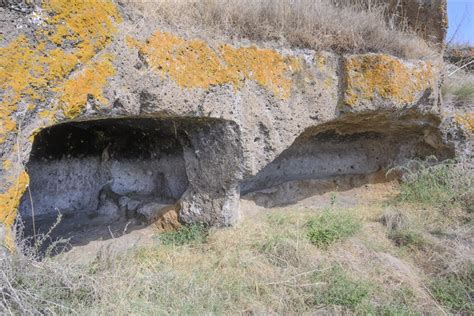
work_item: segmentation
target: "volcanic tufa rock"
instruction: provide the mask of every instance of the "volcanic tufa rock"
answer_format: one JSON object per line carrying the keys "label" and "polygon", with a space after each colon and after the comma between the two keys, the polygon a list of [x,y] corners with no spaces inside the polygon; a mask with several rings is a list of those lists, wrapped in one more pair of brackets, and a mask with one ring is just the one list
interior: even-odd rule
{"label": "volcanic tufa rock", "polygon": [[[94,212],[106,203],[107,209],[129,214],[142,213],[148,221],[162,220],[162,229],[176,227],[180,223],[200,222],[209,225],[224,226],[236,224],[240,220],[239,201],[244,193],[249,198],[271,192],[282,202],[295,197],[294,188],[298,188],[297,197],[322,192],[329,182],[348,187],[365,183],[388,167],[416,157],[435,155],[440,159],[454,156],[455,148],[446,136],[449,129],[463,129],[452,113],[444,113],[439,95],[441,60],[409,61],[382,54],[339,55],[334,53],[278,47],[255,43],[251,45],[228,41],[207,41],[161,25],[157,21],[135,16],[130,6],[102,0],[93,6],[83,1],[55,0],[20,11],[7,4],[0,11],[0,23],[4,34],[0,46],[0,89],[2,93],[0,112],[0,221],[6,236],[6,246],[11,245],[10,232],[18,213],[25,219],[63,213]],[[164,212],[158,205],[178,205]]]}

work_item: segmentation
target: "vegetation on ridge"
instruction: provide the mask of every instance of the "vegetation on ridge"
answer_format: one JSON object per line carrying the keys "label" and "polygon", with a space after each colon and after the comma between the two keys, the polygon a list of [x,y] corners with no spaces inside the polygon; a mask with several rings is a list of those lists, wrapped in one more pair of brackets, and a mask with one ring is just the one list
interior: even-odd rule
{"label": "vegetation on ridge", "polygon": [[429,45],[420,38],[404,29],[403,25],[393,22],[393,18],[388,16],[387,7],[379,1],[369,0],[298,0],[284,1],[262,0],[225,0],[183,1],[178,0],[166,1],[149,1],[127,0],[145,16],[144,23],[148,19],[157,20],[173,28],[185,29],[202,37],[223,37],[257,41],[277,42],[294,47],[321,50],[333,50],[341,52],[383,52],[405,58],[424,58],[436,55]]}

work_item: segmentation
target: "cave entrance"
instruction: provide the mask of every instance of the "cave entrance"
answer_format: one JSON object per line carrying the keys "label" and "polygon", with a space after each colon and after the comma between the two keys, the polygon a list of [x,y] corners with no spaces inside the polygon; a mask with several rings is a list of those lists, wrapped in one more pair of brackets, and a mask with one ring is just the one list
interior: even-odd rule
{"label": "cave entrance", "polygon": [[440,161],[454,156],[454,150],[444,143],[438,127],[440,123],[436,117],[428,115],[424,116],[412,111],[408,111],[402,114],[385,112],[351,115],[305,130],[288,149],[283,152],[254,176],[245,179],[241,184],[241,193],[245,199],[254,200],[259,206],[270,207],[291,204],[306,198],[332,191],[344,191],[370,183],[385,182],[388,169],[404,163],[408,160],[417,158],[422,159],[429,156],[436,156]]}
{"label": "cave entrance", "polygon": [[92,240],[107,239],[144,226],[141,209],[152,203],[165,206],[177,202],[188,187],[188,181],[179,133],[179,122],[172,119],[140,118],[128,119],[126,118],[64,123],[44,129],[35,138],[27,168],[31,183],[21,202],[20,211],[24,237],[48,232],[61,213],[62,219],[52,232],[52,238],[69,238],[71,245],[85,244]]}

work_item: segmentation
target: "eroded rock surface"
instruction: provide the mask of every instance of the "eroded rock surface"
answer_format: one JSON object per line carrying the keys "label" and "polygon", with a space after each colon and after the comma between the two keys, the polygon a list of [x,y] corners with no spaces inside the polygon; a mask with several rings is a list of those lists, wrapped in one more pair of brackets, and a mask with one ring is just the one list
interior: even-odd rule
{"label": "eroded rock surface", "polygon": [[[173,210],[181,223],[201,222],[210,225],[224,226],[237,223],[240,217],[239,200],[241,193],[254,194],[258,191],[305,185],[303,196],[318,192],[318,183],[340,179],[357,179],[352,185],[368,181],[372,175],[404,160],[433,154],[443,158],[454,156],[453,144],[449,143],[442,128],[445,119],[439,94],[441,60],[409,61],[382,54],[339,55],[334,53],[278,47],[276,43],[256,43],[251,45],[230,41],[206,41],[139,15],[131,5],[104,0],[92,7],[80,1],[55,0],[20,11],[7,4],[0,13],[15,23],[1,22],[6,35],[0,45],[1,69],[0,150],[2,167],[0,175],[0,221],[8,234],[20,208],[23,217],[61,213],[113,220],[135,216],[138,209],[151,203],[180,205]],[[277,202],[285,203],[285,195],[280,194]]]}

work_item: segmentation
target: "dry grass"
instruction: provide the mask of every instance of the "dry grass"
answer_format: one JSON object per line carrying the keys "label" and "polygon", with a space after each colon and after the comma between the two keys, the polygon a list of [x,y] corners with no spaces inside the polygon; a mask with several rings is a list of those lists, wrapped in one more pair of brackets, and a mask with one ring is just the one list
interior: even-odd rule
{"label": "dry grass", "polygon": [[245,39],[260,42],[276,42],[286,46],[319,50],[331,50],[339,52],[383,52],[406,58],[423,58],[437,56],[434,52],[422,39],[404,30],[402,26],[395,24],[380,1],[368,0],[353,0],[349,1],[337,0],[221,0],[186,1],[182,0],[164,0],[148,1],[128,0],[127,2],[144,15],[146,20],[157,21],[174,29],[184,30],[188,33],[196,33],[203,37],[223,37],[239,40]]}
{"label": "dry grass", "polygon": [[0,287],[2,291],[0,298],[0,311],[7,314],[138,314],[239,314],[246,313],[309,314],[317,312],[342,313],[405,313],[418,310],[421,305],[423,311],[429,310],[432,302],[428,296],[422,293],[410,272],[398,272],[391,262],[379,259],[385,254],[367,248],[357,235],[333,244],[328,250],[321,249],[311,243],[308,237],[308,222],[314,219],[314,213],[306,211],[295,211],[290,214],[281,212],[260,215],[246,221],[238,227],[208,231],[206,240],[182,242],[182,238],[177,238],[177,243],[172,243],[166,236],[163,243],[159,237],[155,246],[135,249],[125,254],[116,255],[105,248],[91,264],[76,264],[63,256],[37,261],[34,257],[17,254],[0,261]]}
{"label": "dry grass", "polygon": [[[459,205],[444,203],[444,199],[428,200],[429,204],[420,204],[413,200],[399,201],[390,206],[383,206],[387,201],[345,209],[335,209],[336,194],[331,208],[315,214],[315,210],[282,210],[258,213],[237,227],[207,230],[199,226],[187,227],[181,231],[157,236],[155,245],[132,249],[127,253],[116,254],[104,248],[91,263],[77,264],[66,255],[38,260],[37,252],[20,242],[18,253],[0,260],[0,314],[79,314],[83,315],[108,314],[120,315],[129,314],[313,314],[318,313],[341,314],[428,314],[469,313],[474,310],[472,299],[473,277],[473,213]],[[326,236],[327,231],[314,223],[321,218],[337,237],[324,247],[319,247],[312,242],[312,236]],[[408,184],[418,192],[433,190],[433,182],[422,170],[420,176],[411,175],[418,182]],[[358,223],[362,228],[348,231],[346,223]],[[448,178],[459,174],[449,168]]]}

